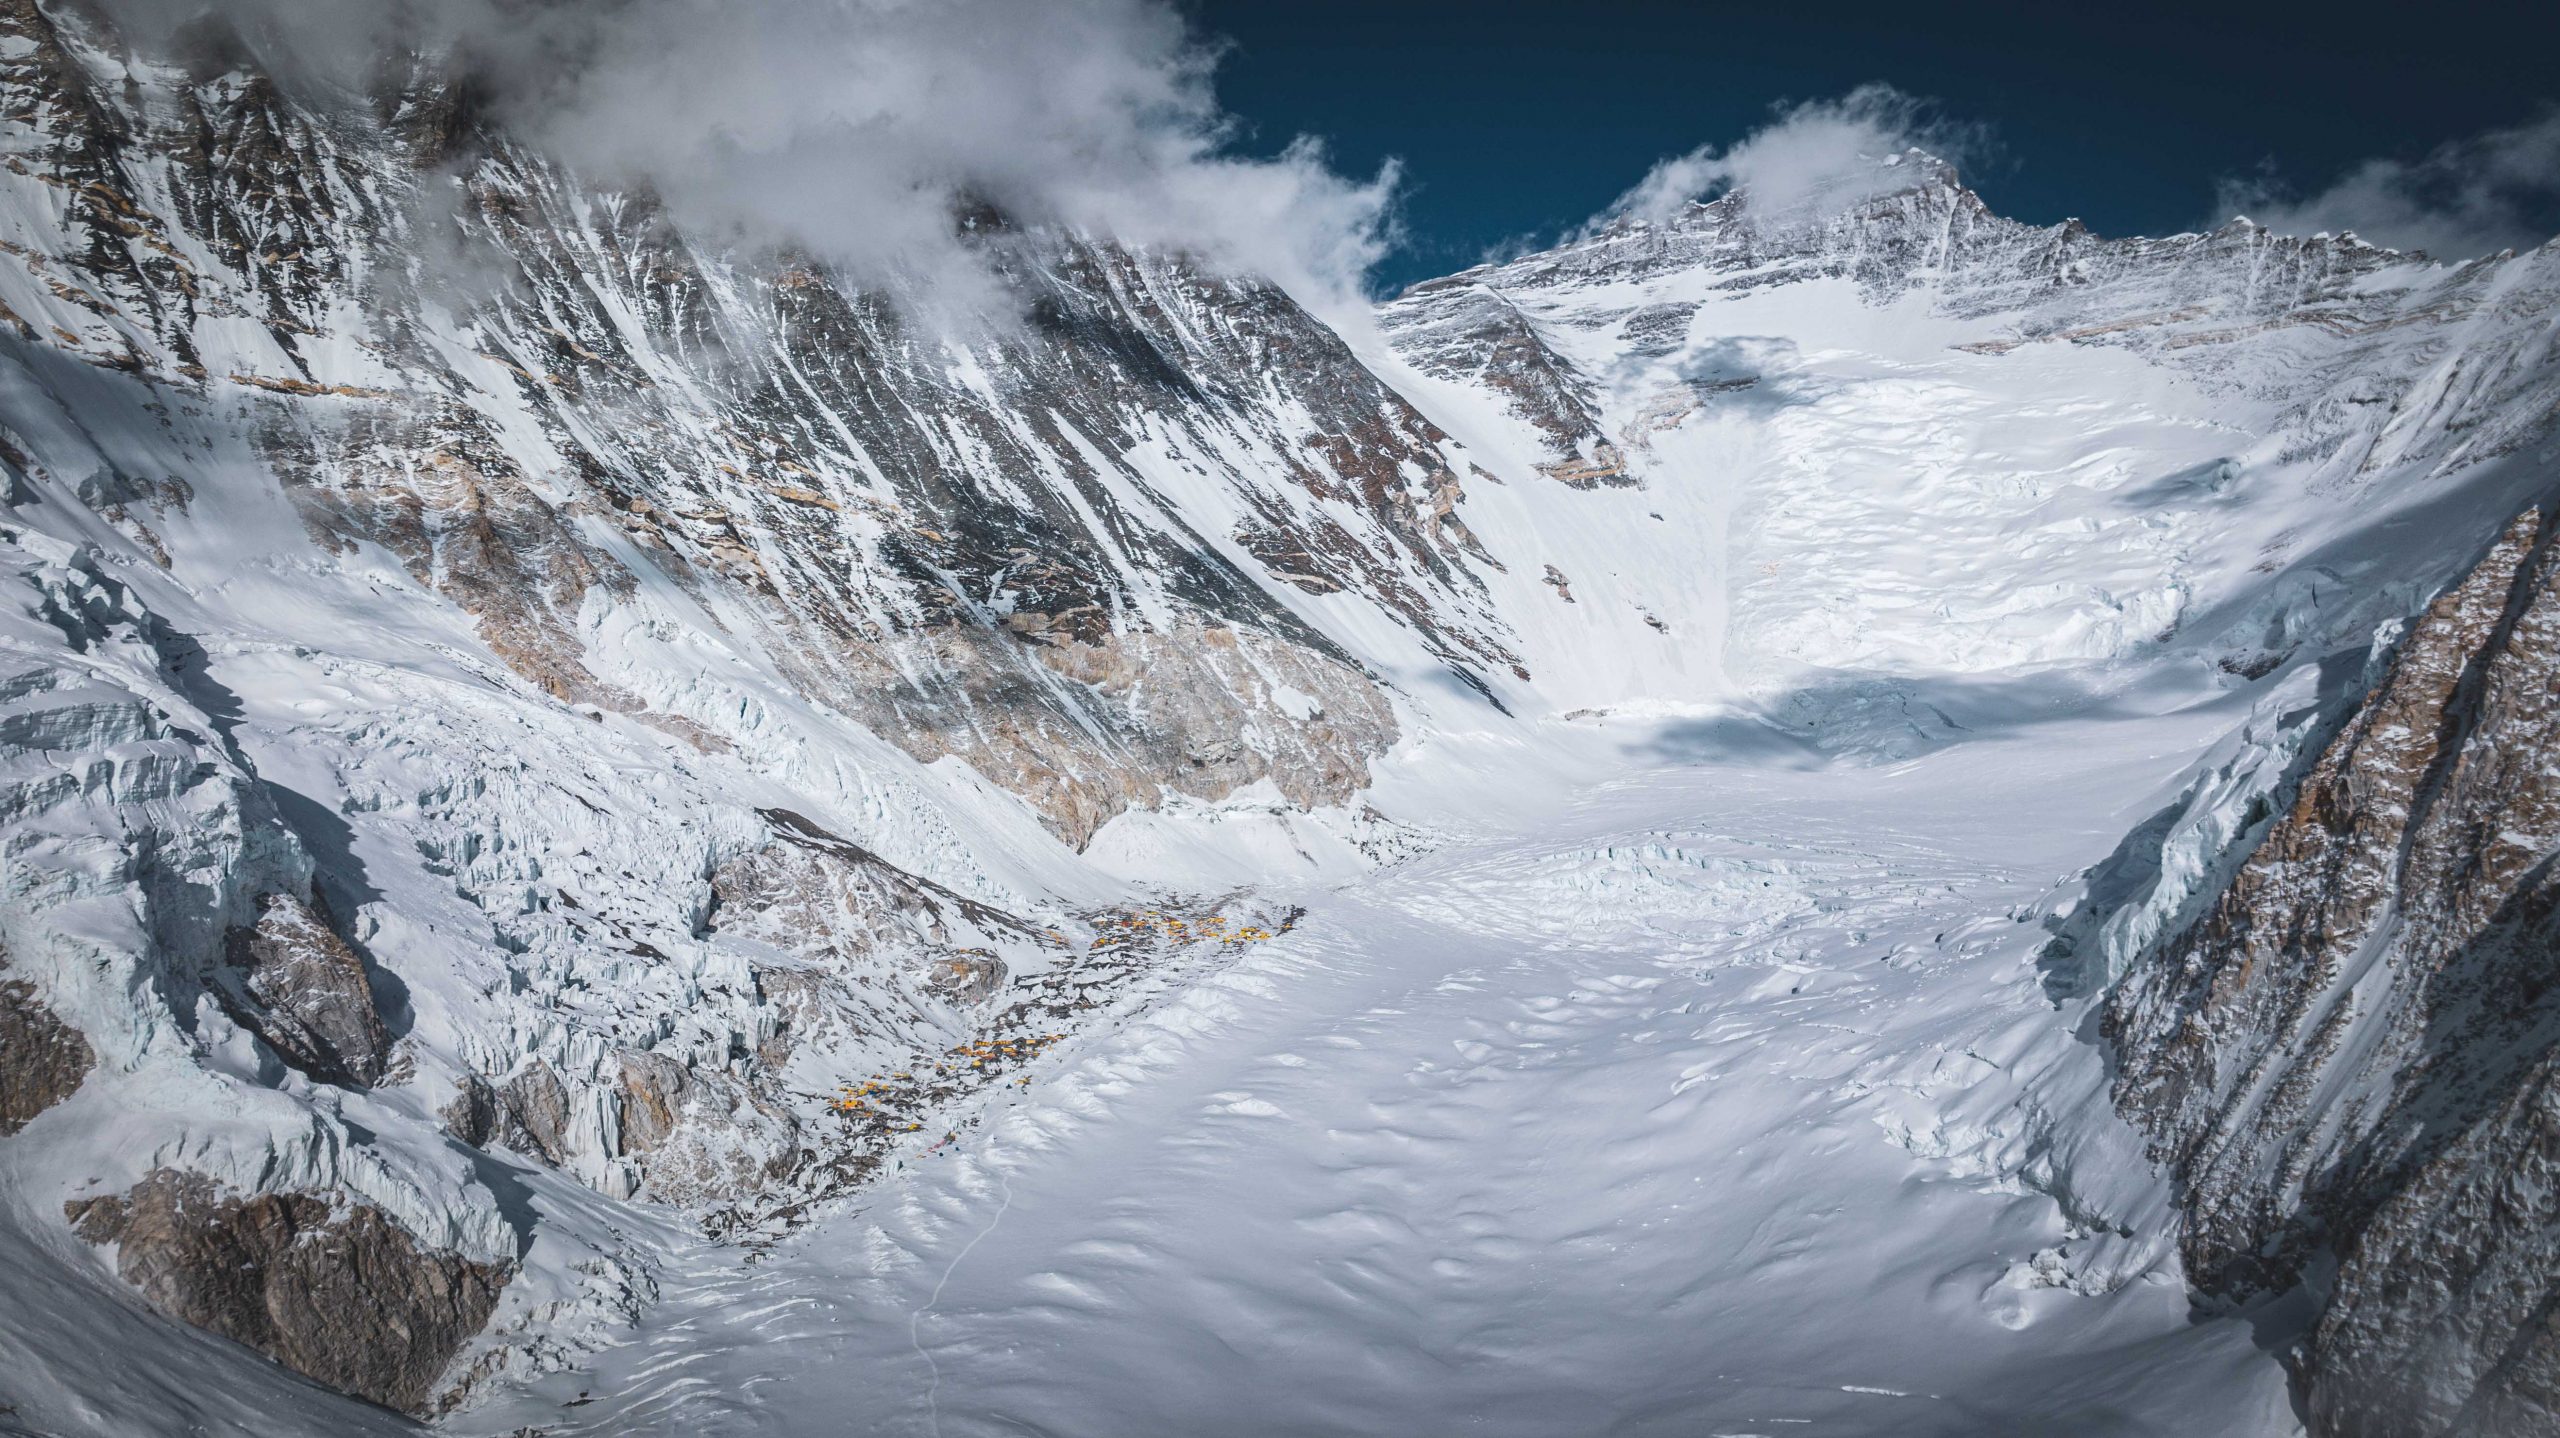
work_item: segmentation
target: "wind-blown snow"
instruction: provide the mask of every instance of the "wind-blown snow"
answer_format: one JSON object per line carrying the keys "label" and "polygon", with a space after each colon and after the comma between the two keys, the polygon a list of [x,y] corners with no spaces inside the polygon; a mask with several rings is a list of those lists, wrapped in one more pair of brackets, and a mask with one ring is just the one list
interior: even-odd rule
{"label": "wind-blown snow", "polygon": [[[1954,750],[1893,770],[1770,771],[1658,724],[1551,735],[1616,773],[1596,790],[1547,790],[1526,829],[1474,812],[1468,837],[1374,879],[1306,896],[1312,912],[1287,939],[1044,1062],[1031,1089],[970,1114],[951,1145],[909,1158],[878,1192],[752,1267],[709,1252],[625,1348],[468,1417],[466,1432],[866,1432],[927,1434],[1374,1433],[2274,1434],[2292,1429],[2281,1376],[2239,1319],[2193,1324],[2164,1235],[2165,1200],[2106,1111],[2097,1054],[2059,1029],[2036,981],[2037,906],[2064,872],[2097,859],[2157,778],[2141,745],[2189,745],[2227,714],[2110,729],[2085,723]],[[1426,761],[1384,785],[1444,783]],[[2100,735],[2122,758],[2085,762]]]}

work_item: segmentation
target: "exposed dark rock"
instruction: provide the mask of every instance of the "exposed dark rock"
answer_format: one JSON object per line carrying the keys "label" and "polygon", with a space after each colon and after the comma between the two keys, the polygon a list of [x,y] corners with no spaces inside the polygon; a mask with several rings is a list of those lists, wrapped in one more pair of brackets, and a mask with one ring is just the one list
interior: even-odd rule
{"label": "exposed dark rock", "polygon": [[370,1085],[388,1072],[391,1046],[361,959],[335,931],[321,907],[278,892],[262,896],[256,925],[231,931],[226,944],[226,967],[214,989],[235,1021],[254,1031],[290,1065],[324,1082]]}
{"label": "exposed dark rock", "polygon": [[486,1322],[513,1269],[425,1247],[377,1207],[309,1193],[239,1195],[202,1176],[163,1168],[123,1195],[73,1203],[66,1210],[78,1233],[93,1243],[116,1243],[118,1270],[157,1310],[259,1350],[282,1364],[334,1388],[404,1412],[425,1412],[436,1395],[437,1381],[455,1354]]}
{"label": "exposed dark rock", "polygon": [[661,1054],[644,1051],[625,1051],[620,1057],[619,1109],[621,1145],[624,1152],[645,1152],[657,1147],[673,1132],[682,1118],[689,1082],[684,1066]]}
{"label": "exposed dark rock", "polygon": [[472,1074],[458,1084],[456,1097],[438,1111],[447,1131],[465,1144],[485,1148],[495,1139],[507,1114],[497,1090],[483,1076]]}
{"label": "exposed dark rock", "polygon": [[503,1116],[496,1135],[505,1146],[559,1167],[568,1160],[568,1091],[556,1072],[545,1062],[537,1058],[502,1088]]}
{"label": "exposed dark rock", "polygon": [[2130,974],[2109,999],[2102,1024],[2122,1066],[2115,1097],[2180,1179],[2187,1273],[2207,1299],[2227,1303],[2304,1284],[2322,1307],[2293,1361],[2314,1432],[2339,1438],[2504,1438],[2560,1431],[2560,889],[2560,545],[2530,512],[2410,628],[2380,683],[2300,776],[2288,807],[2200,922]]}
{"label": "exposed dark rock", "polygon": [[32,986],[20,981],[0,981],[0,1136],[15,1134],[41,1113],[75,1092],[95,1062],[85,1037],[66,1024],[38,999]]}
{"label": "exposed dark rock", "polygon": [[[1561,479],[1558,468],[1588,464],[1596,452],[1610,475],[1617,474],[1618,457],[1602,427],[1596,386],[1556,352],[1541,329],[1510,297],[1471,274],[1417,285],[1384,312],[1384,321],[1400,347],[1427,371],[1444,378],[1481,383],[1505,398],[1513,414],[1537,428],[1555,462],[1541,468]],[[1580,488],[1593,487],[1590,480],[1566,479]]]}
{"label": "exposed dark rock", "polygon": [[438,1111],[447,1131],[466,1144],[485,1149],[497,1145],[558,1168],[569,1160],[569,1089],[549,1064],[537,1057],[501,1087],[475,1073],[459,1082],[454,1098]]}

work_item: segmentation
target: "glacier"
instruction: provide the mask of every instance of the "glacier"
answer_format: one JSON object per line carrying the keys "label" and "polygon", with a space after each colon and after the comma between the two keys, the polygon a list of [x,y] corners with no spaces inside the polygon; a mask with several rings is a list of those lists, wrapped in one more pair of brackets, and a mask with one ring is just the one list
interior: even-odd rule
{"label": "glacier", "polygon": [[[0,1100],[0,1432],[517,1433],[2323,1433],[2319,1263],[2206,1291],[2194,1210],[2260,1193],[2185,1163],[2146,1105],[2118,1085],[2185,1052],[2155,993],[2422,614],[2549,486],[2560,447],[2560,246],[2457,263],[2252,226],[2130,241],[2006,221],[1928,154],[1878,154],[1874,193],[1841,210],[1763,215],[1739,192],[1432,282],[1348,316],[1182,252],[958,216],[1021,323],[946,333],[809,257],[727,249],[533,151],[427,63],[316,101],[222,53],[139,56],[83,6],[0,6]],[[507,260],[486,285],[448,284],[432,258],[454,247]]]}

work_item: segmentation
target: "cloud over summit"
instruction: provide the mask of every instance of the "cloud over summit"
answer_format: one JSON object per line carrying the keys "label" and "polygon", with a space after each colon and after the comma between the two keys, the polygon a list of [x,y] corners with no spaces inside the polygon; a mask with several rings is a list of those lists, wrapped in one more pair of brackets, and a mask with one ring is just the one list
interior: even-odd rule
{"label": "cloud over summit", "polygon": [[442,56],[489,87],[510,128],[593,181],[652,188],[697,234],[800,248],[868,279],[948,277],[972,264],[953,237],[952,216],[965,201],[986,201],[1026,224],[1064,226],[1137,244],[1181,247],[1219,264],[1269,275],[1310,298],[1350,295],[1385,244],[1392,172],[1362,181],[1337,174],[1311,141],[1266,157],[1244,156],[1211,87],[1216,56],[1163,0],[404,0],[378,6],[285,0],[113,0],[112,8],[145,45],[210,12],[230,21],[272,72],[354,88],[390,53]]}
{"label": "cloud over summit", "polygon": [[2549,110],[2531,121],[2443,144],[2413,162],[2389,158],[2367,159],[2315,194],[2300,195],[2264,176],[2222,182],[2217,195],[2218,217],[2242,214],[2280,233],[2352,232],[2372,243],[2458,261],[2504,248],[2527,249],[2547,241],[2560,224],[2560,110]]}
{"label": "cloud over summit", "polygon": [[1657,221],[1670,217],[1688,202],[1739,191],[1747,208],[1763,216],[1835,212],[1902,186],[1908,178],[1882,164],[1887,158],[1917,147],[1957,165],[1986,146],[1986,134],[1978,127],[1947,121],[1930,103],[1885,84],[1871,82],[1839,98],[1782,105],[1773,121],[1726,148],[1707,145],[1660,161],[1594,222],[1623,218]]}

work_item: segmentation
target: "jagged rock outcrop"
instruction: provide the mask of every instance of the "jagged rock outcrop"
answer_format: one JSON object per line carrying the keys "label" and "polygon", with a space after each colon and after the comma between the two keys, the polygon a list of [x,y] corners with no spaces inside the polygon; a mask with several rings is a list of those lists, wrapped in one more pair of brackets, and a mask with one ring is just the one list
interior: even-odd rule
{"label": "jagged rock outcrop", "polygon": [[257,1033],[291,1065],[324,1082],[370,1085],[381,1080],[390,1067],[391,1044],[361,959],[333,928],[324,904],[308,903],[284,892],[260,896],[255,925],[235,928],[225,938],[225,969],[215,987],[234,1019]]}
{"label": "jagged rock outcrop", "polygon": [[1480,270],[1417,284],[1386,311],[1400,349],[1430,374],[1483,386],[1502,396],[1510,413],[1537,431],[1550,460],[1543,468],[1550,476],[1586,488],[1585,468],[1600,467],[1615,473],[1616,454],[1603,426],[1597,383],[1560,354],[1520,305],[1485,280]]}
{"label": "jagged rock outcrop", "polygon": [[481,1148],[500,1147],[556,1167],[566,1166],[572,1156],[568,1141],[569,1091],[549,1064],[536,1057],[501,1086],[478,1074],[467,1075],[454,1097],[439,1113],[447,1130],[466,1144]]}
{"label": "jagged rock outcrop", "polygon": [[338,1389],[405,1412],[427,1411],[439,1380],[465,1341],[480,1331],[512,1275],[510,1268],[427,1247],[379,1208],[303,1193],[236,1194],[199,1175],[161,1168],[125,1193],[73,1204],[69,1216],[84,1239],[115,1246],[118,1272],[161,1312],[257,1349],[286,1366]]}
{"label": "jagged rock outcrop", "polygon": [[960,953],[936,960],[928,982],[932,990],[953,1004],[968,1006],[983,1003],[1002,990],[1008,973],[1003,962],[992,954]]}
{"label": "jagged rock outcrop", "polygon": [[2115,1096],[2180,1182],[2188,1278],[2208,1300],[2227,1304],[2304,1284],[2319,1300],[2319,1317],[2293,1358],[2314,1431],[2326,1438],[2521,1438],[2560,1427],[2560,830],[2560,552],[2549,521],[2528,512],[2407,630],[2379,683],[2299,776],[2231,882],[2198,921],[2128,973],[2105,1003],[2103,1030],[2121,1065]]}
{"label": "jagged rock outcrop", "polygon": [[96,1061],[84,1037],[60,1019],[36,997],[30,984],[0,979],[0,1137],[18,1132],[38,1115],[74,1093]]}

